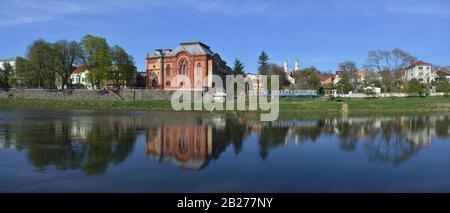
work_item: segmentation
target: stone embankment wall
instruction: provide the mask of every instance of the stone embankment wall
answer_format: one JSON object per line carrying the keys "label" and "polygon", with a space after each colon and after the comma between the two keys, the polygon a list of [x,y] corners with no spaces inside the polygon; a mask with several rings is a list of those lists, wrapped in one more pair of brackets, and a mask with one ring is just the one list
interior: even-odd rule
{"label": "stone embankment wall", "polygon": [[54,90],[32,89],[13,89],[9,91],[0,91],[0,98],[27,99],[55,100],[93,100],[106,101],[123,100],[127,101],[140,100],[170,100],[171,96],[174,93],[171,91],[153,90],[137,89],[136,90],[132,89],[120,91],[119,93],[115,94],[111,91],[107,90],[85,90],[81,89],[73,90]]}
{"label": "stone embankment wall", "polygon": [[121,97],[125,100],[139,100],[137,101],[144,100],[171,100],[172,95],[174,91],[155,90],[135,89],[137,90],[131,89],[127,89],[129,90],[124,90],[120,92],[120,97]]}

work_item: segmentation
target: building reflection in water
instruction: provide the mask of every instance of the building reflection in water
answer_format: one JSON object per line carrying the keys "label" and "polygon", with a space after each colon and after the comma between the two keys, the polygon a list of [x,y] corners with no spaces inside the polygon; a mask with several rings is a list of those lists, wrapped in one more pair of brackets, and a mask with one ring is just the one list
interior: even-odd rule
{"label": "building reflection in water", "polygon": [[212,125],[203,125],[189,124],[187,125],[164,125],[154,128],[150,128],[147,133],[146,152],[147,156],[150,156],[158,162],[165,161],[173,162],[184,168],[198,170],[206,165],[212,154]]}

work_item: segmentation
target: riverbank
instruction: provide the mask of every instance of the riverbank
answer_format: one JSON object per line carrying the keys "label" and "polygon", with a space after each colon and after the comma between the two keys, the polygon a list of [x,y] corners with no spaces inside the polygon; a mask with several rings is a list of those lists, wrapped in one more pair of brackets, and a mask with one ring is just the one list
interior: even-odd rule
{"label": "riverbank", "polygon": [[[280,100],[280,113],[309,114],[337,114],[342,113],[343,105],[347,105],[347,113],[387,113],[408,112],[412,113],[417,112],[450,112],[450,97],[422,97],[400,98],[366,99],[357,99],[331,100],[326,98],[304,99],[292,98]],[[131,110],[154,111],[172,111],[172,109],[170,101],[157,100],[149,101],[111,101],[79,100],[40,100],[18,99],[0,99],[0,108],[34,108],[57,109],[82,109],[105,110]]]}

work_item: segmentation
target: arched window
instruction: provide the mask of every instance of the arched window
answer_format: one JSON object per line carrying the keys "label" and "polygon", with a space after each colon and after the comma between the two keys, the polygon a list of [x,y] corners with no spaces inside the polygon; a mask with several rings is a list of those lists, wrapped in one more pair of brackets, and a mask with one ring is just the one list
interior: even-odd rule
{"label": "arched window", "polygon": [[186,154],[188,151],[187,140],[184,138],[180,138],[178,141],[178,153],[182,155]]}
{"label": "arched window", "polygon": [[167,65],[165,71],[166,76],[170,76],[171,69],[170,71],[170,65]]}
{"label": "arched window", "polygon": [[199,139],[197,139],[195,144],[196,150],[196,151],[200,151],[201,147],[201,143]]}
{"label": "arched window", "polygon": [[180,64],[180,69],[179,74],[182,75],[186,75],[187,71],[187,64],[185,60],[182,60]]}
{"label": "arched window", "polygon": [[198,73],[196,73],[198,77],[202,77],[202,67],[200,63],[198,63],[196,68],[196,72]]}

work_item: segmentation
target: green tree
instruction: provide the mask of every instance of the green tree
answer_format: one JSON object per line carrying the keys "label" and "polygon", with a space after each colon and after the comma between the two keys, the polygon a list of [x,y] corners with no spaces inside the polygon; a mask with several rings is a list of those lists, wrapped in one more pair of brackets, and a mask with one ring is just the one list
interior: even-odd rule
{"label": "green tree", "polygon": [[437,92],[441,92],[446,93],[446,94],[450,92],[450,84],[448,80],[446,78],[442,77],[437,79],[436,80],[436,90]]}
{"label": "green tree", "polygon": [[417,95],[421,96],[425,94],[426,94],[426,85],[421,83],[416,79],[413,79],[409,81],[407,85],[406,92],[407,93],[411,95]]}
{"label": "green tree", "polygon": [[236,58],[234,63],[234,67],[232,68],[233,74],[233,75],[237,76],[235,75],[244,75],[245,73],[245,69],[244,65],[240,60]]}
{"label": "green tree", "polygon": [[351,81],[352,77],[350,73],[345,73],[341,75],[340,74],[340,79],[336,86],[337,92],[343,94],[347,94],[354,89],[352,84]]}
{"label": "green tree", "polygon": [[372,89],[365,89],[364,92],[365,95],[375,97],[376,95],[375,91]]}
{"label": "green tree", "polygon": [[258,73],[262,75],[268,75],[269,73],[269,62],[268,64],[269,59],[268,55],[263,51],[262,51],[259,57],[258,63],[259,65],[258,69]]}
{"label": "green tree", "polygon": [[[279,88],[282,89],[290,85],[290,83],[287,78],[283,67],[276,65],[278,64],[270,63],[272,64],[268,64],[268,68],[267,75],[271,75],[275,75],[279,77]],[[270,82],[271,77],[269,76],[268,77],[269,81],[268,82],[269,85],[271,85],[271,80]]]}
{"label": "green tree", "polygon": [[93,88],[96,86],[100,87],[106,79],[108,70],[110,69],[112,64],[112,60],[110,54],[111,51],[105,38],[90,35],[86,35],[80,42],[81,46],[81,52],[80,56],[83,62],[89,71],[88,77],[87,77]]}
{"label": "green tree", "polygon": [[17,79],[17,84],[21,86],[21,87],[25,86],[26,87],[32,87],[37,86],[36,75],[37,77],[36,73],[32,72],[31,66],[29,60],[28,60],[24,58],[18,58],[16,62],[15,76]]}
{"label": "green tree", "polygon": [[345,72],[344,73],[343,75],[347,75],[346,78],[348,77],[349,79],[349,81],[345,83],[350,83],[351,85],[352,91],[357,88],[358,88],[358,82],[354,80],[357,79],[357,73],[358,69],[356,63],[353,61],[345,61],[339,64],[339,69]]}
{"label": "green tree", "polygon": [[318,90],[320,87],[320,80],[318,76],[319,70],[313,66],[311,67],[307,67],[303,69],[300,71],[294,71],[293,75],[296,80],[296,84],[295,88],[298,89],[307,89]]}
{"label": "green tree", "polygon": [[75,41],[60,40],[62,41],[58,41],[53,45],[56,53],[56,71],[61,81],[61,89],[65,89],[69,83],[69,79],[71,74],[73,73],[74,67],[78,66],[81,61],[79,57],[81,52],[79,44]]}
{"label": "green tree", "polygon": [[315,90],[319,90],[321,83],[320,85],[320,80],[316,73],[313,73],[308,76],[308,82],[309,88]]}
{"label": "green tree", "polygon": [[28,80],[34,84],[36,84],[39,88],[43,87],[47,89],[52,89],[56,88],[55,80],[56,80],[56,53],[53,47],[53,45],[41,39],[39,39],[31,44],[28,49],[27,56],[29,63],[28,69],[30,69],[25,72],[30,75],[27,76]]}
{"label": "green tree", "polygon": [[107,74],[109,80],[111,80],[116,87],[119,88],[119,87],[129,83],[133,77],[133,74],[134,76],[136,69],[135,71],[134,61],[133,57],[126,53],[126,51],[121,47],[116,45],[111,48],[111,52],[110,54],[112,61],[112,65],[110,69]]}
{"label": "green tree", "polygon": [[0,87],[3,88],[10,88],[11,86],[11,80],[13,75],[14,69],[11,65],[10,63],[3,63],[3,69],[0,69]]}
{"label": "green tree", "polygon": [[312,67],[306,68],[302,70],[306,76],[307,80],[307,89],[309,89],[318,90],[318,89],[320,85],[320,80],[317,74],[319,73],[319,70],[313,66]]}

